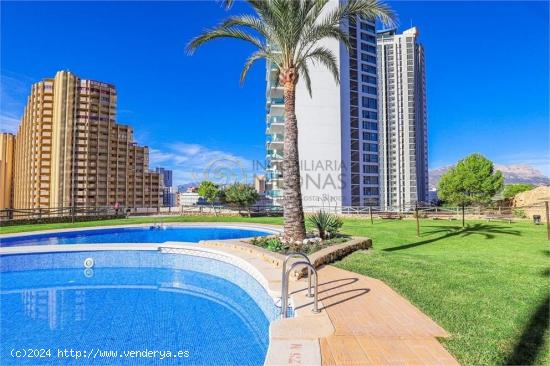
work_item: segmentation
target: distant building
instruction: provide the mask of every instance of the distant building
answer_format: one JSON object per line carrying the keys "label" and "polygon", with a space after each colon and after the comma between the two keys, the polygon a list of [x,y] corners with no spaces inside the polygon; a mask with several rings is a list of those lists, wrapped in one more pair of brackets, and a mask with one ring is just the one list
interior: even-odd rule
{"label": "distant building", "polygon": [[172,184],[173,171],[165,168],[157,167],[156,171],[160,176],[163,184],[162,193],[163,207],[175,207],[177,204],[177,188],[173,187]]}
{"label": "distant building", "polygon": [[428,192],[428,203],[432,204],[436,204],[439,202],[438,193],[437,189],[435,188],[431,188]]}
{"label": "distant building", "polygon": [[385,209],[410,207],[417,202],[428,202],[428,167],[426,93],[424,49],[418,41],[419,32],[415,26],[400,34],[396,34],[395,30],[380,31],[377,35],[378,67],[379,129],[380,146],[379,151],[380,173],[380,206]]}
{"label": "distant building", "polygon": [[181,192],[179,193],[178,194],[178,205],[181,206],[192,206],[201,203],[201,198],[198,193],[194,192]]}
{"label": "distant building", "polygon": [[173,183],[172,184],[173,171],[165,168],[157,167],[156,170],[157,173],[160,174],[161,178],[162,178],[164,187],[172,187]]}
{"label": "distant building", "polygon": [[166,207],[176,207],[178,198],[177,196],[178,194],[177,189],[174,187],[164,187],[163,190],[163,206]]}
{"label": "distant building", "polygon": [[[306,209],[325,206],[337,207],[346,206],[379,206],[378,123],[377,71],[377,56],[375,23],[370,19],[358,18],[356,22],[341,27],[350,36],[350,50],[337,40],[329,39],[323,41],[322,46],[333,53],[341,79],[338,84],[322,63],[308,64],[313,92],[311,97],[302,78],[296,86],[296,113],[299,131],[298,148],[300,157],[301,189],[303,205]],[[276,205],[282,205],[284,173],[283,164],[285,118],[284,114],[285,106],[282,87],[278,81],[277,65],[267,61],[266,120],[266,195]],[[331,12],[339,3],[333,0],[324,8]]]}
{"label": "distant building", "polygon": [[130,126],[118,124],[115,119],[117,94],[113,85],[97,81],[82,79],[68,71],[59,71],[54,77],[33,84],[15,140],[13,191],[13,207],[20,209],[69,207],[103,207],[107,206],[144,207],[158,207],[161,203],[160,179],[159,174],[149,171],[149,149],[133,141],[133,130]]}
{"label": "distant building", "polygon": [[254,187],[256,191],[259,195],[265,195],[266,185],[266,177],[262,175],[256,175],[254,178]]}
{"label": "distant building", "polygon": [[0,209],[4,209],[13,208],[13,199],[12,195],[13,191],[13,169],[15,142],[15,135],[8,133],[0,133],[0,183],[1,187],[0,196]]}

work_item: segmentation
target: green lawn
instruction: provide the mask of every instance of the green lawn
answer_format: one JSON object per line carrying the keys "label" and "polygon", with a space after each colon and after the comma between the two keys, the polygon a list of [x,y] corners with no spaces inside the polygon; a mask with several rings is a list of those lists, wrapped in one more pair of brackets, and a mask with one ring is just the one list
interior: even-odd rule
{"label": "green lawn", "polygon": [[468,228],[462,229],[457,222],[422,220],[422,235],[417,239],[414,221],[387,222],[375,221],[373,226],[367,220],[346,220],[344,231],[350,234],[369,236],[373,239],[374,251],[358,252],[337,263],[337,267],[381,279],[417,306],[441,325],[453,336],[441,343],[463,364],[477,365],[528,364],[550,364],[548,323],[549,305],[550,244],[546,239],[545,227],[525,222],[511,224],[503,223],[470,222]]}
{"label": "green lawn", "polygon": [[[368,220],[346,219],[343,228],[344,233],[372,237],[375,249],[364,252],[358,252],[337,263],[338,267],[381,279],[412,302],[446,329],[453,337],[442,342],[462,364],[479,365],[526,364],[550,364],[548,324],[549,306],[550,249],[544,226],[535,226],[528,222],[510,224],[502,223],[470,222],[468,228],[462,229],[458,222],[421,220],[422,235],[417,239],[414,221],[391,221],[375,220],[374,225]],[[154,222],[161,219],[144,217],[110,221],[2,227],[0,233],[16,232],[57,228]],[[282,218],[192,217],[162,218],[162,222],[185,221],[235,221],[279,224]]]}

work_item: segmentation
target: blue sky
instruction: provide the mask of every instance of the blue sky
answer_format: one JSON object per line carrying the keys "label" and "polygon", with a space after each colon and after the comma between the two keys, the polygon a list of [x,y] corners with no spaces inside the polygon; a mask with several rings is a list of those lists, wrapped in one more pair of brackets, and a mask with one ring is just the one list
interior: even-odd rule
{"label": "blue sky", "polygon": [[[11,131],[15,130],[32,83],[55,74],[56,70],[69,69],[81,77],[115,83],[118,91],[118,121],[134,125],[137,142],[150,146],[152,164],[173,168],[177,182],[200,180],[204,168],[218,159],[240,160],[244,170],[250,170],[252,161],[264,159],[265,72],[263,63],[252,69],[244,86],[239,85],[239,73],[252,48],[237,41],[219,41],[202,48],[193,57],[185,54],[185,43],[204,28],[215,24],[228,14],[217,3],[208,1],[146,2],[51,2],[2,2],[1,6],[1,92],[0,129]],[[429,134],[429,168],[452,164],[471,152],[481,152],[499,164],[530,164],[550,176],[549,137],[549,88],[548,2],[510,2],[390,1],[399,16],[401,30],[415,24],[420,30],[420,39],[426,48]],[[237,4],[232,13],[248,11],[244,4]]]}

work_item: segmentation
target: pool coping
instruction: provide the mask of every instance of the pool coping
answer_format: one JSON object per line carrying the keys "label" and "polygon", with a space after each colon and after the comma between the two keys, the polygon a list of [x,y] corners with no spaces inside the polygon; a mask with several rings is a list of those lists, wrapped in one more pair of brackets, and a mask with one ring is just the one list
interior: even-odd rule
{"label": "pool coping", "polygon": [[[120,228],[149,227],[157,225],[166,226],[201,227],[235,228],[248,229],[254,229],[263,230],[275,234],[282,232],[282,227],[278,225],[256,223],[251,224],[236,222],[224,222],[222,225],[214,222],[179,222],[157,223],[151,223],[129,224],[116,225],[96,226],[72,228],[51,229],[14,233],[0,234],[0,240],[4,238],[12,238],[24,236],[69,232],[98,230]],[[246,240],[251,238],[242,238]]]}
{"label": "pool coping", "polygon": [[[230,245],[223,245],[237,242],[241,244],[251,238],[202,241],[198,243],[173,242],[153,243],[140,243],[63,244],[26,246],[0,247],[0,258],[5,255],[94,251],[156,251],[174,254],[195,255],[204,256],[231,264],[246,272],[256,280],[276,302],[281,297],[281,272],[277,265],[261,258],[262,248],[252,246],[252,250],[244,251]],[[311,311],[313,305],[311,299],[306,296],[306,281],[293,279],[289,282],[290,302],[300,309],[295,311],[295,317],[271,321],[269,333],[269,345],[264,365],[288,364],[289,360],[298,357],[304,365],[321,365],[320,339],[330,335],[335,331],[326,310],[316,314]],[[167,226],[205,227],[203,226],[267,230],[276,233],[282,230],[281,226],[265,224],[244,225],[240,223],[225,223],[221,225],[214,223],[166,223]],[[152,226],[148,224],[117,225],[96,227],[56,229],[0,235],[0,239],[6,238],[62,232],[96,230],[109,228],[140,227]],[[213,247],[212,243],[222,243],[222,246]],[[322,301],[319,301],[319,308],[323,309]],[[285,257],[277,253],[271,253],[276,256]]]}

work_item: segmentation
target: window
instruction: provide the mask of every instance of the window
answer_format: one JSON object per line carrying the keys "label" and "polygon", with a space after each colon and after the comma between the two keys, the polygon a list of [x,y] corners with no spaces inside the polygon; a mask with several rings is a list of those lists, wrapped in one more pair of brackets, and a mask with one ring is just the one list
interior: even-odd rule
{"label": "window", "polygon": [[363,190],[364,195],[367,196],[374,196],[378,195],[378,188],[376,187],[364,187]]}
{"label": "window", "polygon": [[367,41],[372,43],[376,43],[376,38],[373,36],[366,33],[361,33],[361,38],[363,41]]}
{"label": "window", "polygon": [[364,176],[363,179],[363,183],[366,184],[378,184],[379,181],[377,176]]}
{"label": "window", "polygon": [[367,31],[375,32],[375,27],[373,25],[366,23],[361,23],[361,29]]}
{"label": "window", "polygon": [[363,82],[369,83],[372,84],[376,84],[376,77],[368,75],[362,75],[361,77]]}
{"label": "window", "polygon": [[[378,126],[379,125],[375,122],[369,122],[363,121],[365,122],[362,122],[363,129],[373,130],[377,130]],[[376,114],[376,112],[373,112],[363,111],[363,113],[367,112]],[[364,118],[369,118],[371,117],[366,117],[363,115]]]}
{"label": "window", "polygon": [[363,173],[378,173],[378,166],[376,165],[363,165]]}
{"label": "window", "polygon": [[378,162],[378,155],[372,154],[363,154],[363,162],[369,163],[367,162],[376,163]]}
{"label": "window", "polygon": [[362,106],[368,108],[376,109],[377,107],[377,101],[375,98],[363,97],[362,98]]}
{"label": "window", "polygon": [[378,141],[378,135],[377,133],[367,132],[363,132],[363,140],[374,141]]}
{"label": "window", "polygon": [[364,43],[361,43],[361,50],[368,52],[375,53],[376,53],[376,48],[375,46]]}
{"label": "window", "polygon": [[373,152],[378,152],[378,144],[374,143],[363,143],[363,149],[364,151]]}
{"label": "window", "polygon": [[371,94],[373,95],[377,95],[377,88],[372,86],[364,85],[362,85],[362,92],[365,93]]}
{"label": "window", "polygon": [[361,54],[361,60],[363,61],[372,63],[376,64],[376,57],[368,54],[362,53]]}
{"label": "window", "polygon": [[374,66],[369,65],[365,64],[361,64],[361,70],[364,72],[373,73],[371,74],[376,74],[376,67]]}

